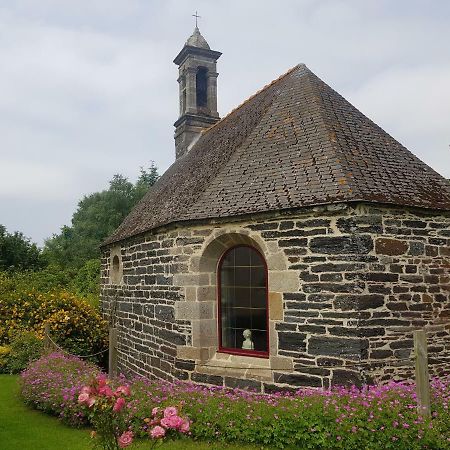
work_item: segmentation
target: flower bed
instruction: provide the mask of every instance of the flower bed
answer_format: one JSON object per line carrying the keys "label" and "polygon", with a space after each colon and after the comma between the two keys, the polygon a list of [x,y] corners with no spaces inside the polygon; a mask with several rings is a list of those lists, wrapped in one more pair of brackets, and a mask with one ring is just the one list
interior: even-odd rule
{"label": "flower bed", "polygon": [[78,358],[58,353],[53,353],[39,359],[31,364],[21,375],[21,393],[26,403],[42,411],[58,416],[70,425],[80,425],[86,423],[86,419],[82,406],[78,404],[77,398],[83,386],[93,378],[99,375],[100,371],[96,366],[83,361]]}
{"label": "flower bed", "polygon": [[[291,394],[283,393],[268,395],[211,387],[206,387],[179,382],[173,384],[139,378],[128,380],[122,378],[116,382],[129,385],[131,391],[124,413],[127,424],[135,435],[145,436],[154,429],[155,407],[176,406],[190,421],[190,431],[192,438],[214,441],[249,443],[281,448],[330,449],[443,449],[450,448],[450,419],[448,411],[450,396],[450,378],[432,381],[432,402],[433,416],[431,420],[424,420],[418,415],[414,384],[393,383],[383,386],[372,386],[361,389],[355,388],[337,388],[330,391],[303,389]],[[85,418],[76,399],[87,380],[98,373],[94,368],[73,358],[68,358],[61,355],[52,355],[33,364],[22,376],[23,383],[22,392],[26,400],[42,410],[58,414],[68,422],[78,424]]]}

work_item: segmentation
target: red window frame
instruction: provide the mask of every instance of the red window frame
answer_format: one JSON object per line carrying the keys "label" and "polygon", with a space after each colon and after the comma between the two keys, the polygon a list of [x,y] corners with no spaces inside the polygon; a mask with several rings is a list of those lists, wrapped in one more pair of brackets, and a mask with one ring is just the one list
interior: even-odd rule
{"label": "red window frame", "polygon": [[[218,310],[218,335],[219,341],[218,352],[236,355],[249,356],[264,358],[268,358],[270,349],[269,344],[269,315],[268,292],[268,270],[266,261],[263,254],[256,248],[250,245],[242,245],[244,244],[234,246],[226,250],[221,256],[217,265],[217,288]],[[265,287],[266,309],[266,345],[267,351],[248,350],[244,349],[227,348],[222,346],[222,320],[221,307],[222,303],[221,292],[221,271],[223,260],[229,252],[237,248],[241,248],[243,247],[249,248],[258,253],[264,263],[265,277]]]}

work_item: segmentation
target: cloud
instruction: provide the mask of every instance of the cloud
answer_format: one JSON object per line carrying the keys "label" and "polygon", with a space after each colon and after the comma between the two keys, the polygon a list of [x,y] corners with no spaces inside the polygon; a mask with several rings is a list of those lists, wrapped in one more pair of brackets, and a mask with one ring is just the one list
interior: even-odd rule
{"label": "cloud", "polygon": [[49,201],[52,200],[58,200],[66,198],[75,192],[76,181],[69,168],[64,168],[57,166],[52,166],[47,163],[42,163],[13,160],[0,160],[0,165],[2,172],[0,179],[0,189],[1,197],[18,200],[28,199],[37,200],[44,198]]}
{"label": "cloud", "polygon": [[415,154],[445,176],[450,179],[450,132],[448,124],[450,113],[450,63],[442,65],[407,67],[388,69],[374,76],[356,90],[348,95],[355,105],[360,107],[368,116],[410,149]]}
{"label": "cloud", "polygon": [[[263,86],[299,62],[304,62],[319,76],[434,168],[449,177],[449,132],[445,122],[449,115],[449,72],[447,43],[450,39],[448,23],[450,2],[435,1],[432,8],[422,1],[297,0],[268,1],[252,0],[198,0],[196,4],[174,0],[91,0],[87,3],[76,0],[14,0],[0,5],[0,86],[0,189],[1,219],[13,230],[30,230],[31,237],[41,242],[70,219],[78,201],[83,195],[106,188],[108,180],[118,171],[135,180],[140,166],[154,160],[162,172],[174,159],[173,125],[178,113],[177,69],[172,61],[193,29],[193,7],[200,12],[200,28],[213,49],[224,52],[218,63],[219,111],[224,115]],[[10,208],[22,208],[45,217],[38,227],[33,227],[34,217],[13,212]]]}

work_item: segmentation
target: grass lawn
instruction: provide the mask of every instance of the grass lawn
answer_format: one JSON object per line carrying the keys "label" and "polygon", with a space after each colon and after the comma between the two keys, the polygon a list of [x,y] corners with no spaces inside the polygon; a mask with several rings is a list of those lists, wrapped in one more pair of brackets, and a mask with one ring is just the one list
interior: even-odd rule
{"label": "grass lawn", "polygon": [[[89,429],[73,429],[62,424],[58,419],[31,409],[24,405],[18,394],[18,377],[11,375],[0,375],[0,449],[9,450],[90,450]],[[223,449],[230,450],[256,450],[257,447],[241,446],[223,446],[216,443],[210,444],[185,440],[166,443],[158,448],[166,450],[219,450]],[[142,450],[149,448],[149,441],[143,441],[129,448]]]}

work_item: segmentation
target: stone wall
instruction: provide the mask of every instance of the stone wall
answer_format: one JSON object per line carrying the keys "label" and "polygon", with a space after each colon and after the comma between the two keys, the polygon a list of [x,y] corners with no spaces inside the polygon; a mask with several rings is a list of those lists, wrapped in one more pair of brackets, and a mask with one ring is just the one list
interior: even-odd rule
{"label": "stone wall", "polygon": [[[115,307],[119,330],[119,364],[122,371],[168,379],[178,378],[202,383],[269,390],[290,386],[327,387],[332,384],[411,377],[413,373],[412,346],[412,330],[419,328],[427,328],[432,373],[440,373],[450,366],[450,215],[402,209],[382,208],[361,204],[352,206],[343,204],[305,210],[300,213],[269,218],[259,217],[249,221],[197,225],[193,227],[162,230],[123,242],[119,246],[103,249],[102,296],[105,315]],[[268,266],[270,355],[268,359],[230,355],[217,352],[216,264],[220,256],[226,249],[239,244],[252,244],[264,254]],[[110,273],[112,256],[121,255],[121,284],[112,284],[118,277]]]}

